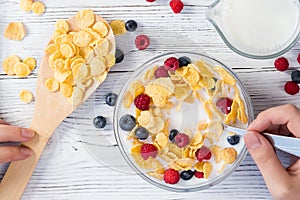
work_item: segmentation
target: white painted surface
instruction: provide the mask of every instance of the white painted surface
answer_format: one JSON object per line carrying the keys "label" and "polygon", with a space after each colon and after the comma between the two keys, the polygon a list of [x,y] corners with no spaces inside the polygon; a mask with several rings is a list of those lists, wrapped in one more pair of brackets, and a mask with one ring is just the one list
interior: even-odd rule
{"label": "white painted surface", "polygon": [[[22,12],[19,8],[19,0],[0,0],[0,33],[2,34],[7,24],[12,21],[23,21],[29,34],[22,42],[14,42],[0,37],[0,62],[8,55],[16,54],[23,58],[30,56],[36,57],[39,65],[46,44],[51,35],[56,20],[69,18],[79,10],[85,8],[92,8],[97,14],[101,14],[106,20],[121,19],[125,20],[133,19],[137,21],[139,25],[138,31],[117,37],[118,47],[127,53],[125,59],[122,63],[115,66],[105,82],[87,102],[65,120],[57,129],[47,146],[27,187],[23,196],[23,200],[34,199],[131,199],[207,199],[211,200],[236,199],[272,199],[255,164],[249,155],[230,177],[218,185],[206,190],[192,193],[175,193],[162,190],[152,186],[130,171],[118,153],[118,148],[109,143],[114,142],[112,130],[112,109],[105,105],[104,97],[107,92],[118,90],[127,76],[141,64],[152,57],[168,51],[181,50],[203,52],[221,61],[233,69],[245,85],[253,101],[254,110],[256,114],[267,108],[286,103],[293,103],[300,107],[299,96],[288,96],[282,89],[285,82],[290,80],[290,72],[282,73],[274,70],[273,60],[258,61],[241,57],[229,50],[205,17],[206,8],[214,1],[206,0],[184,0],[186,6],[181,14],[174,15],[168,5],[168,0],[158,0],[154,3],[148,3],[144,0],[84,0],[70,1],[47,0],[43,1],[47,5],[46,13],[41,16]],[[23,126],[29,126],[34,108],[34,103],[27,105],[22,103],[18,98],[19,90],[28,89],[34,92],[37,74],[37,68],[29,77],[21,79],[5,75],[1,67],[0,72],[0,117],[14,125]],[[146,51],[137,51],[134,46],[134,37],[140,33],[148,34],[152,43]],[[95,130],[92,124],[93,117],[100,114],[104,115],[110,119],[104,131]],[[285,55],[290,61],[291,66],[298,67],[296,58],[300,50],[299,41],[295,47]],[[93,142],[99,145],[89,144],[99,151],[102,159],[99,163],[86,147],[87,142]],[[2,178],[8,164],[0,165],[0,175]],[[287,162],[286,156],[281,153],[281,157]]]}

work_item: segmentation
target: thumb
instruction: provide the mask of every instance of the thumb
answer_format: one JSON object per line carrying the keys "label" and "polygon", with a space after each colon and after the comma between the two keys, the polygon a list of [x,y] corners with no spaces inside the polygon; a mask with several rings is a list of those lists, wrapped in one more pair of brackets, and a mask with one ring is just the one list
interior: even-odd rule
{"label": "thumb", "polygon": [[273,188],[278,188],[281,184],[285,184],[286,181],[288,181],[288,176],[289,176],[285,169],[284,169],[275,152],[273,146],[269,143],[267,139],[259,133],[254,131],[249,131],[245,134],[244,139],[247,148],[253,159],[256,163],[262,174],[267,185],[269,189]]}

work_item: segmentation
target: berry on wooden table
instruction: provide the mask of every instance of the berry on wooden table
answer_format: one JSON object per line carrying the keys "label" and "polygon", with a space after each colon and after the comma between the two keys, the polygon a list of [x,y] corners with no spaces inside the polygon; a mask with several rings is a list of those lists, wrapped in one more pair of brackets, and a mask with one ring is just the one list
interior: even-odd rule
{"label": "berry on wooden table", "polygon": [[106,125],[106,119],[102,116],[98,116],[93,119],[93,123],[95,127],[101,129],[99,128],[104,128]]}
{"label": "berry on wooden table", "polygon": [[137,26],[137,22],[133,20],[130,20],[125,23],[125,27],[127,31],[132,32],[136,30],[138,25]]}
{"label": "berry on wooden table", "polygon": [[296,82],[290,81],[289,81],[285,84],[284,89],[286,92],[287,93],[291,95],[295,95],[295,94],[299,93],[299,86]]}
{"label": "berry on wooden table", "polygon": [[107,105],[111,106],[115,106],[117,98],[117,94],[113,93],[109,93],[106,95],[106,99],[105,100]]}
{"label": "berry on wooden table", "polygon": [[292,81],[293,81],[299,84],[300,82],[300,71],[298,70],[294,70],[291,75]]}
{"label": "berry on wooden table", "polygon": [[182,1],[180,0],[171,0],[169,4],[171,8],[175,14],[180,13],[184,7],[184,5]]}
{"label": "berry on wooden table", "polygon": [[281,58],[277,58],[274,63],[275,68],[279,71],[285,71],[289,68],[289,64],[288,60],[284,57],[279,57]]}
{"label": "berry on wooden table", "polygon": [[136,46],[139,50],[143,50],[147,48],[150,44],[150,40],[148,36],[144,35],[138,35],[135,40],[135,44]]}

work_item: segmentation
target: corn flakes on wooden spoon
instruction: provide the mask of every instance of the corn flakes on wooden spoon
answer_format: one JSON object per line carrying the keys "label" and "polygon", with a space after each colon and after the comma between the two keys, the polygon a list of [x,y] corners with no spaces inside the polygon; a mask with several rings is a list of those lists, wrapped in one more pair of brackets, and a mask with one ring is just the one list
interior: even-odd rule
{"label": "corn flakes on wooden spoon", "polygon": [[[94,92],[99,85],[104,81],[110,68],[115,63],[111,61],[114,59],[115,49],[115,40],[113,32],[106,21],[99,16],[97,16],[90,10],[85,10],[77,13],[76,17],[69,18],[68,23],[59,23],[57,28],[56,32],[61,30],[63,36],[67,33],[72,34],[73,38],[78,37],[72,42],[60,43],[60,51],[63,44],[68,44],[78,52],[73,54],[71,53],[56,59],[65,59],[67,63],[76,56],[80,57],[80,50],[85,47],[92,48],[95,53],[90,56],[84,58],[85,62],[76,61],[72,70],[70,66],[61,72],[59,68],[59,60],[56,64],[50,63],[52,54],[47,50],[50,45],[58,43],[59,39],[52,39],[48,45],[46,52],[42,60],[37,81],[36,102],[34,114],[30,128],[36,131],[36,137],[31,141],[22,144],[29,147],[33,150],[33,154],[28,159],[11,163],[0,185],[0,199],[6,199],[13,200],[20,199],[25,188],[31,176],[43,150],[52,134],[60,123]],[[90,38],[91,34],[87,35],[80,31],[87,30],[92,31],[92,27],[102,33],[101,42],[94,41]],[[57,83],[59,88],[64,90],[59,92],[54,90],[50,91],[45,82],[48,78],[53,78]],[[71,79],[58,78],[55,73],[68,71],[72,73]],[[72,90],[67,94],[63,93],[66,90],[65,85],[71,85]],[[69,31],[62,31],[61,27],[67,26],[59,26],[59,24],[67,24]],[[88,39],[90,43],[86,46],[86,41],[82,41],[81,35],[85,35]],[[79,48],[72,44],[78,43],[83,46]],[[107,33],[103,33],[103,29],[107,26]],[[103,62],[106,67],[103,70]],[[107,52],[107,46],[109,46],[109,51]],[[56,50],[51,53],[58,52],[59,51]],[[101,67],[98,70],[96,66]],[[105,39],[105,44],[102,43]]]}

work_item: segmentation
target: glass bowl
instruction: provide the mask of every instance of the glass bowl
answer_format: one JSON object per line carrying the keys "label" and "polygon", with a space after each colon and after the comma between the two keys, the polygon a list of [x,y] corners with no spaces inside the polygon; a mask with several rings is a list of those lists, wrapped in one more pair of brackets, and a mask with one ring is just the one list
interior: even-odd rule
{"label": "glass bowl", "polygon": [[248,58],[261,59],[267,59],[277,57],[288,51],[290,49],[296,44],[300,37],[300,0],[242,0],[238,1],[232,0],[216,0],[208,9],[206,14],[207,18],[213,25],[227,46],[237,53]]}
{"label": "glass bowl", "polygon": [[[190,180],[186,181],[181,179],[177,184],[167,184],[163,179],[163,173],[158,170],[155,172],[158,177],[153,177],[153,168],[149,169],[142,168],[134,160],[138,157],[133,157],[131,153],[133,146],[137,147],[143,143],[154,143],[159,150],[159,153],[155,159],[151,158],[150,159],[159,161],[163,166],[165,171],[170,163],[166,162],[160,157],[177,144],[169,140],[167,145],[158,142],[157,135],[154,133],[145,140],[134,139],[135,135],[132,135],[132,131],[125,131],[120,128],[120,118],[126,114],[130,114],[134,116],[142,111],[137,111],[133,103],[129,106],[124,106],[124,101],[128,101],[128,89],[132,87],[132,83],[140,80],[143,76],[144,85],[149,85],[152,81],[159,80],[149,74],[144,76],[145,72],[149,72],[155,66],[159,66],[163,65],[165,60],[170,57],[174,57],[178,58],[184,56],[188,57],[193,62],[199,61],[213,67],[218,66],[228,74],[223,74],[226,80],[229,81],[231,76],[236,81],[235,85],[239,92],[240,100],[245,103],[244,110],[249,119],[244,123],[239,122],[232,124],[242,128],[247,127],[248,123],[253,120],[253,112],[250,98],[245,88],[237,76],[226,66],[217,60],[206,55],[190,52],[169,52],[153,58],[141,65],[124,84],[121,90],[115,107],[113,120],[115,137],[122,155],[132,169],[144,179],[157,187],[176,192],[185,192],[196,191],[208,188],[220,182],[230,175],[243,160],[247,152],[242,138],[239,143],[234,145],[229,144],[226,138],[231,134],[222,129],[219,135],[215,141],[210,141],[211,136],[207,136],[202,145],[211,147],[218,144],[222,149],[234,147],[237,152],[236,160],[232,164],[214,163],[215,160],[214,153],[209,162],[213,163],[213,169],[209,177],[200,179],[194,177]],[[164,113],[162,118],[165,123],[164,134],[168,137],[168,132],[174,128],[182,132],[189,133],[190,141],[189,145],[181,148],[177,147],[175,149],[179,148],[182,152],[176,162],[182,159],[184,152],[193,144],[192,139],[197,134],[202,131],[196,131],[198,122],[204,119],[208,121],[208,127],[206,131],[209,132],[214,128],[214,123],[221,124],[220,119],[217,119],[217,112],[221,114],[221,111],[212,112],[212,118],[208,119],[204,112],[203,104],[193,94],[194,100],[185,102],[173,101],[174,106]],[[222,77],[217,77],[216,72],[210,71],[216,75],[213,79],[216,82],[214,88],[211,87],[212,91],[228,92],[228,97],[233,94],[224,82],[220,81],[221,85],[217,86],[218,80]],[[166,129],[167,117],[169,120],[169,125]],[[150,82],[145,81],[145,77],[150,78]],[[154,112],[153,106],[152,102],[150,110]],[[170,97],[170,101],[177,99],[174,97]],[[216,104],[216,99],[212,99],[212,103]],[[199,94],[205,89],[199,89]],[[195,157],[194,160],[194,164],[198,162]],[[158,129],[157,132],[164,132]],[[203,98],[206,94],[201,94]],[[224,120],[226,116],[224,115],[222,119]],[[139,157],[139,153],[134,155]],[[223,171],[218,173],[218,170]],[[182,67],[181,69],[189,67]],[[143,162],[140,158],[138,159]]]}

